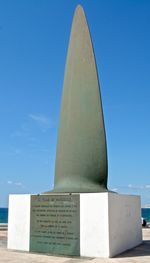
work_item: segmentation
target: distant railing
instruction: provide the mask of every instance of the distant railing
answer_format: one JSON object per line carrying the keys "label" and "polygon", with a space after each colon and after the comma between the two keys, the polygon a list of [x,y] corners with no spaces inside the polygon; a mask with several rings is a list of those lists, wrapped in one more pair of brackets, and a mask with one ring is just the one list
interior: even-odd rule
{"label": "distant railing", "polygon": [[8,228],[8,224],[6,223],[0,223],[0,231],[3,230],[7,230]]}

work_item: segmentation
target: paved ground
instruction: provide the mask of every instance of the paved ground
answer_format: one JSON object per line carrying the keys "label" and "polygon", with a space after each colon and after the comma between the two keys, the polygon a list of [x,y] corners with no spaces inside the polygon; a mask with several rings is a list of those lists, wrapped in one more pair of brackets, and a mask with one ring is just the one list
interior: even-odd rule
{"label": "paved ground", "polygon": [[114,258],[110,259],[98,258],[75,258],[59,257],[49,256],[41,254],[36,254],[21,252],[11,251],[6,249],[7,232],[5,231],[0,231],[0,263],[10,263],[8,262],[15,263],[150,263],[150,229],[146,228],[148,229],[143,229],[143,244]]}

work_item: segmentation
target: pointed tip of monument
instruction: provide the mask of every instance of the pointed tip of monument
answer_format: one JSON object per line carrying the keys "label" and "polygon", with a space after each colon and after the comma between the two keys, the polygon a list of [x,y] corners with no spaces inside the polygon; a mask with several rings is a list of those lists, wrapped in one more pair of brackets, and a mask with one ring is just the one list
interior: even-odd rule
{"label": "pointed tip of monument", "polygon": [[78,4],[75,10],[74,15],[74,21],[82,21],[80,20],[85,21],[86,21],[86,16],[83,8],[82,5]]}
{"label": "pointed tip of monument", "polygon": [[83,13],[84,15],[84,10],[81,4],[78,4],[75,10],[75,14],[79,13]]}
{"label": "pointed tip of monument", "polygon": [[83,10],[83,8],[81,4],[79,4],[76,6],[76,10],[79,10],[77,9],[82,10]]}

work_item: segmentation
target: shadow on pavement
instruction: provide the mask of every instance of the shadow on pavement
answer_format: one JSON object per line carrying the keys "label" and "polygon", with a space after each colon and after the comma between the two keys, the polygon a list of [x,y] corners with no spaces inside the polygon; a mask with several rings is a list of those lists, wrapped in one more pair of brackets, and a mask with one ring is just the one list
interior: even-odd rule
{"label": "shadow on pavement", "polygon": [[115,257],[116,258],[134,257],[146,256],[150,256],[150,240],[146,240],[142,242],[143,243],[138,246],[121,254]]}

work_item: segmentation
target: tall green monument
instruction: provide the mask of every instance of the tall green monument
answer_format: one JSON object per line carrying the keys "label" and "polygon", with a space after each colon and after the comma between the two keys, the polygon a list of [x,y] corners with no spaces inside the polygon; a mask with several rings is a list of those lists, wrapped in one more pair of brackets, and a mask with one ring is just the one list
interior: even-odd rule
{"label": "tall green monument", "polygon": [[85,16],[82,7],[78,6],[75,12],[70,39],[66,65],[63,91],[58,138],[56,160],[54,189],[50,192],[42,194],[28,195],[10,195],[9,202],[8,248],[11,249],[46,253],[50,253],[54,255],[60,255],[90,257],[112,257],[136,246],[142,242],[140,197],[136,196],[122,195],[107,191],[107,161],[106,140],[102,107],[98,77],[93,49],[89,31]]}
{"label": "tall green monument", "polygon": [[59,128],[57,147],[56,162],[55,171],[54,192],[72,192],[76,193],[89,192],[102,192],[107,191],[107,157],[106,140],[104,122],[98,75],[92,43],[88,26],[84,12],[80,4],[76,9],[73,20],[71,33],[66,64],[61,108]]}

